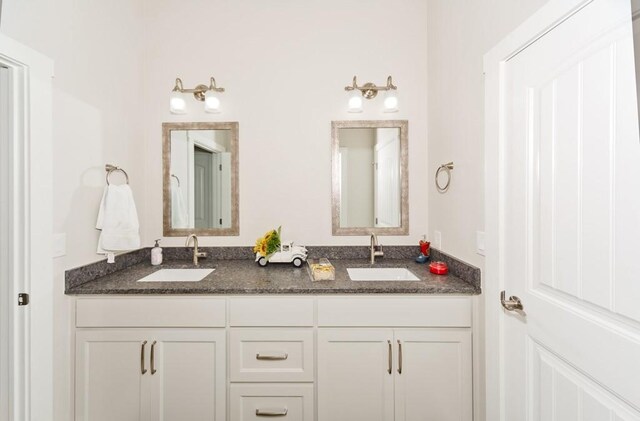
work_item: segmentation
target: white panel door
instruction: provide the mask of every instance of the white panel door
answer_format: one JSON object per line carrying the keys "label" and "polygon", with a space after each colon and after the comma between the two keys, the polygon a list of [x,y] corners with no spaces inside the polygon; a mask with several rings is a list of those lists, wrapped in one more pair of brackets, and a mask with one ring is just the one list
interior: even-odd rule
{"label": "white panel door", "polygon": [[150,419],[154,421],[224,421],[226,417],[226,371],[225,360],[226,350],[224,329],[162,329],[149,332],[150,355],[151,401]]}
{"label": "white panel door", "polygon": [[75,421],[129,421],[148,420],[148,402],[145,385],[149,377],[147,356],[148,358],[149,343],[143,355],[143,344],[145,340],[145,331],[130,329],[111,330],[103,329],[100,330],[78,330],[76,334],[76,391],[75,396],[76,408]]}
{"label": "white panel door", "polygon": [[232,194],[231,187],[231,153],[227,152],[218,153],[219,165],[219,182],[220,180],[219,191],[220,201],[219,205],[220,211],[219,209],[220,218],[222,221],[218,226],[221,228],[231,228],[231,222],[232,211],[231,198]]}
{"label": "white panel door", "polygon": [[629,0],[594,0],[570,16],[512,58],[504,62],[500,76],[503,90],[500,123],[502,128],[500,172],[500,281],[507,294],[520,297],[525,312],[504,311],[502,318],[502,365],[503,415],[505,420],[640,420],[640,264],[638,258],[640,231],[640,149]]}
{"label": "white panel door", "polygon": [[[11,329],[14,309],[13,292],[14,286],[11,281],[11,270],[7,263],[10,259],[11,239],[9,235],[1,235],[0,240],[0,421],[9,421],[13,416],[9,403],[13,398],[13,386],[10,380],[11,375],[12,359],[10,352],[13,346],[13,333]],[[10,232],[11,221],[10,216],[11,193],[9,188],[10,182],[11,155],[10,150],[10,124],[11,119],[10,82],[11,73],[9,69],[0,65],[0,232],[5,233]]]}
{"label": "white panel door", "polygon": [[419,329],[417,330],[395,330],[394,344],[396,350],[397,362],[395,372],[395,421],[472,421],[472,360],[471,333],[469,329]]}
{"label": "white panel door", "polygon": [[317,362],[318,368],[317,386],[318,398],[318,421],[352,421],[356,420],[377,421],[385,421],[394,420],[392,347],[393,333],[392,329],[319,329],[318,334]]}
{"label": "white panel door", "polygon": [[384,128],[377,129],[378,137],[378,142],[375,146],[375,180],[374,184],[375,218],[375,227],[399,227],[401,224],[401,217],[400,206],[401,202],[400,169],[400,141],[399,136],[400,130],[396,128]]}

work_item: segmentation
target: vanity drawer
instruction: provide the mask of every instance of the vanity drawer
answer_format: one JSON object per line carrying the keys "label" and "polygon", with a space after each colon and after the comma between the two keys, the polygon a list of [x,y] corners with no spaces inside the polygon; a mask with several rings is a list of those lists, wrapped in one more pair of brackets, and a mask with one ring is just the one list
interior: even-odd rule
{"label": "vanity drawer", "polygon": [[301,326],[310,327],[314,325],[314,298],[268,297],[247,297],[245,298],[233,298],[229,300],[230,310],[230,326],[237,327],[258,327],[267,326],[296,327]]}
{"label": "vanity drawer", "polygon": [[466,297],[392,297],[322,297],[318,299],[318,326],[325,327],[470,327],[472,315],[471,308],[471,299]]}
{"label": "vanity drawer", "polygon": [[232,384],[230,388],[230,421],[252,421],[270,419],[297,421],[312,421],[314,416],[313,385],[309,384],[294,385],[276,384],[263,384],[259,385],[243,384]]}
{"label": "vanity drawer", "polygon": [[226,299],[204,297],[174,298],[120,298],[108,297],[106,298],[78,298],[76,304],[76,327],[224,327],[226,323]]}
{"label": "vanity drawer", "polygon": [[230,381],[235,382],[312,382],[314,375],[313,346],[314,338],[312,329],[247,329],[239,328],[230,330]]}

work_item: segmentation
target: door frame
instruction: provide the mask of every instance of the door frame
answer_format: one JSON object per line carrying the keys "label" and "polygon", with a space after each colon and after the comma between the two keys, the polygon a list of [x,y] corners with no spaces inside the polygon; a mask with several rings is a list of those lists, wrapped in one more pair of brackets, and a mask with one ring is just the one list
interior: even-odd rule
{"label": "door frame", "polygon": [[595,0],[550,0],[543,7],[487,53],[484,57],[485,89],[485,234],[486,248],[484,296],[485,304],[485,333],[486,347],[485,354],[486,420],[504,421],[504,397],[503,384],[504,368],[502,364],[503,326],[502,310],[498,296],[504,285],[502,269],[503,249],[503,211],[505,204],[502,199],[503,186],[508,180],[504,179],[503,163],[505,136],[504,124],[499,120],[505,103],[503,80],[505,65],[508,61]]}
{"label": "door frame", "polygon": [[[8,211],[13,224],[12,243],[9,252],[11,288],[15,292],[8,297],[11,327],[8,339],[12,341],[13,372],[8,375],[13,389],[12,420],[39,420],[50,419],[53,412],[53,317],[52,198],[52,92],[53,60],[0,33],[0,64],[11,69],[12,133],[13,163],[8,187],[14,196],[14,201]],[[17,307],[17,292],[27,292],[30,296],[30,305]]]}

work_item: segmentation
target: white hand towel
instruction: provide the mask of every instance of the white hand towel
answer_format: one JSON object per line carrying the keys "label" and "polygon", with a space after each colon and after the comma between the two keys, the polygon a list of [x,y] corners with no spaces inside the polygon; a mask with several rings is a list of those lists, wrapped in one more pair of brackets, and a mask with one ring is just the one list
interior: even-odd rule
{"label": "white hand towel", "polygon": [[186,205],[184,199],[183,193],[179,184],[174,180],[171,187],[171,210],[172,228],[176,229],[185,228],[189,228],[188,214]]}
{"label": "white hand towel", "polygon": [[128,185],[109,185],[105,187],[98,215],[96,226],[101,232],[96,253],[107,255],[109,262],[113,262],[115,252],[122,252],[140,248],[139,223],[137,212],[132,191]]}

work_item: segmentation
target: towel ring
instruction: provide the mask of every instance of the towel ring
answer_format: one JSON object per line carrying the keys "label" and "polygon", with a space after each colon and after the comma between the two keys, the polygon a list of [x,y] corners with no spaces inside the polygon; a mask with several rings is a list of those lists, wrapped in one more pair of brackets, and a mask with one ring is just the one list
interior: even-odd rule
{"label": "towel ring", "polygon": [[176,179],[178,186],[179,188],[180,186],[180,180],[176,175],[172,174],[171,173],[171,177]]}
{"label": "towel ring", "polygon": [[117,171],[121,172],[125,175],[126,179],[126,184],[129,184],[129,177],[126,171],[119,167],[110,164],[106,164],[105,167],[105,171],[107,172],[106,177],[106,181],[107,185],[111,185],[110,184],[109,178],[112,173]]}
{"label": "towel ring", "polygon": [[[451,179],[451,170],[453,170],[454,166],[453,162],[448,162],[450,163],[442,164],[437,170],[435,176],[435,183],[437,190],[441,193],[445,193],[448,189],[450,185]],[[447,175],[447,180],[445,185],[441,187],[439,180],[439,175],[443,170]]]}

